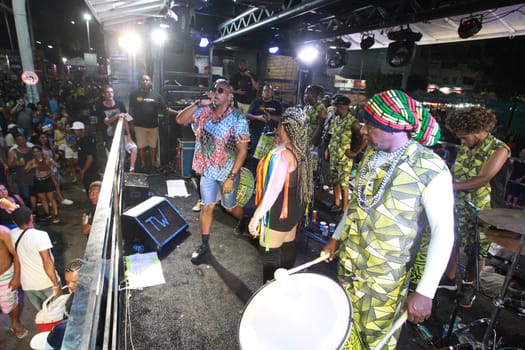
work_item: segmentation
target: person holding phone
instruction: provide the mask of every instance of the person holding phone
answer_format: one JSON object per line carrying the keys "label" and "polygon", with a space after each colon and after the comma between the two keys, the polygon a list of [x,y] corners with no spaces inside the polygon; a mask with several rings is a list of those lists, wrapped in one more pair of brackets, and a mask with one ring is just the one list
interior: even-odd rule
{"label": "person holding phone", "polygon": [[259,89],[259,85],[256,75],[248,69],[248,64],[245,58],[241,58],[238,63],[238,72],[231,76],[230,83],[233,88],[234,97],[238,107],[241,112],[246,115],[251,103],[255,98]]}

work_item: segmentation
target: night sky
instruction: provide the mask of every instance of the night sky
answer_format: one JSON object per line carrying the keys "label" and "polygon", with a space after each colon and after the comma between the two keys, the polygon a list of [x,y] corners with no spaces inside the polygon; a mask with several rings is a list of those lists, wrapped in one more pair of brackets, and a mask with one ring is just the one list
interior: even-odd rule
{"label": "night sky", "polygon": [[[46,56],[67,57],[82,56],[83,52],[86,52],[88,47],[86,22],[83,18],[83,14],[89,11],[83,0],[27,0],[30,9],[32,29],[35,41],[41,41],[43,45],[35,44],[36,47],[41,47],[46,50]],[[93,18],[90,25],[91,41],[92,45],[98,53],[104,48],[100,27]],[[10,44],[3,15],[0,18],[0,48],[10,49]],[[8,14],[8,18],[15,47],[18,47],[17,42],[14,23],[13,16]],[[48,49],[46,45],[52,45],[54,49]],[[6,4],[11,7],[9,0]],[[70,22],[75,20],[75,25]]]}

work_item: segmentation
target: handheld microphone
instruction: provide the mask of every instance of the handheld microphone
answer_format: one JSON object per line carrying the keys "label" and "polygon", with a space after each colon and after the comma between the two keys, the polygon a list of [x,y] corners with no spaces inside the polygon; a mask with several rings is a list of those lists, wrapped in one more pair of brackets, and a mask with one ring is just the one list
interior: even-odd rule
{"label": "handheld microphone", "polygon": [[210,97],[205,94],[203,94],[201,95],[192,96],[191,99],[196,100],[212,99]]}

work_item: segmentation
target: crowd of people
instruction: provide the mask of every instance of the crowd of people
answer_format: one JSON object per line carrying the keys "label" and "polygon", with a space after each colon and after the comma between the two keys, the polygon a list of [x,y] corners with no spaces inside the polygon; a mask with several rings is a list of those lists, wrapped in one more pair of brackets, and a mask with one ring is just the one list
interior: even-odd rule
{"label": "crowd of people", "polygon": [[[476,277],[489,245],[471,210],[491,208],[491,182],[511,156],[510,148],[491,134],[496,124],[496,115],[484,107],[460,109],[446,115],[439,123],[423,105],[401,90],[385,90],[370,98],[357,116],[349,98],[343,95],[326,95],[322,86],[308,85],[304,92],[303,105],[285,108],[273,95],[271,83],[260,84],[243,59],[239,61],[239,71],[230,80],[218,79],[204,97],[180,111],[171,110],[160,95],[152,91],[151,79],[147,74],[140,77],[139,88],[130,94],[129,113],[124,103],[115,100],[113,86],[100,86],[95,111],[103,143],[110,146],[117,120],[124,120],[125,149],[128,154],[128,170],[134,172],[138,160],[142,170],[155,169],[159,111],[175,116],[177,124],[191,124],[196,138],[192,167],[199,176],[200,243],[191,256],[191,263],[202,264],[210,252],[215,208],[218,203],[238,221],[234,233],[258,238],[264,284],[271,281],[277,268],[293,268],[296,259],[295,242],[298,227],[310,216],[315,192],[325,185],[333,190],[332,213],[342,215],[338,227],[323,249],[329,261],[339,258],[338,278],[354,308],[354,323],[345,348],[355,349],[376,347],[384,333],[405,310],[409,321],[418,324],[430,317],[433,299],[438,288],[457,289],[458,279],[456,272],[460,247],[466,247],[468,264],[461,283],[460,306],[469,307],[474,303]],[[71,119],[67,109],[72,97],[30,105],[22,95],[12,98],[5,94],[0,119],[0,126],[5,130],[0,175],[0,225],[0,257],[0,297],[2,311],[12,317],[11,329],[18,338],[26,337],[27,331],[20,323],[15,292],[20,285],[37,310],[49,295],[61,293],[61,282],[56,272],[48,233],[34,228],[34,222],[60,224],[59,206],[72,203],[59,191],[66,177],[72,184],[80,180],[92,204],[92,210],[82,218],[82,232],[88,235],[100,188],[100,141],[86,130],[85,120],[78,114]],[[236,198],[242,167],[247,165],[256,175],[254,214],[248,218]],[[515,208],[522,199],[521,189],[525,174],[520,162],[515,162],[505,201]],[[445,150],[437,145],[445,128],[461,142],[451,165],[441,157]],[[66,278],[73,293],[78,274],[70,274]],[[388,341],[387,348],[394,349],[399,335],[399,331]],[[42,210],[40,217],[31,214]]]}

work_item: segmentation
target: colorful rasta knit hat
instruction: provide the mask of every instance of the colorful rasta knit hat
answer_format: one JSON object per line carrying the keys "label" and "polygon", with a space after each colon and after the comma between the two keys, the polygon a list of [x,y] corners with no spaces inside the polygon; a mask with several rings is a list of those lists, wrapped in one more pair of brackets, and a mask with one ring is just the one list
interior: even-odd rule
{"label": "colorful rasta knit hat", "polygon": [[384,131],[391,132],[411,132],[413,139],[426,146],[433,146],[439,139],[441,135],[439,125],[426,108],[419,102],[415,100],[402,91],[392,89],[374,95],[366,104],[364,117],[366,122]]}

